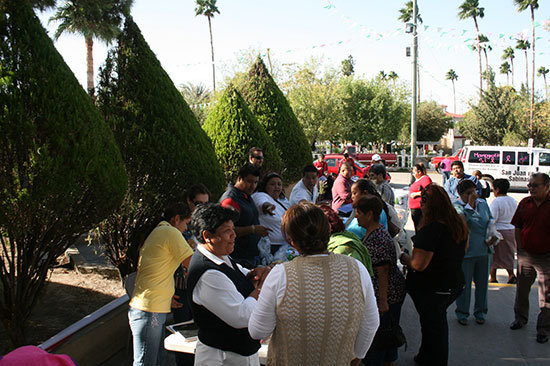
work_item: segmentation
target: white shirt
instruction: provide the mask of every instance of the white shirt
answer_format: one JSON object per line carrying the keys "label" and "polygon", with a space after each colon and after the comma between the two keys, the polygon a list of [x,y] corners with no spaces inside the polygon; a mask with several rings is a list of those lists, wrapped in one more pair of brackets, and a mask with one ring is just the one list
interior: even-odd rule
{"label": "white shirt", "polygon": [[[283,265],[279,264],[274,267],[268,275],[262,287],[261,294],[248,324],[249,333],[253,339],[264,339],[271,335],[276,325],[276,308],[281,302],[285,294],[286,288],[286,274]],[[379,314],[373,287],[370,276],[364,265],[356,260],[360,272],[360,276],[365,302],[365,309],[362,316],[358,334],[355,342],[354,351],[356,357],[362,359],[366,354],[371,344],[379,324]]]}
{"label": "white shirt", "polygon": [[517,203],[515,199],[511,197],[506,195],[507,196],[499,196],[494,199],[490,206],[491,211],[496,224],[496,230],[513,230],[515,227],[510,223],[512,219],[517,207]]}
{"label": "white shirt", "polygon": [[[285,198],[279,198],[277,202],[265,192],[255,192],[252,196],[254,202],[257,208],[259,215],[259,221],[261,225],[272,230],[267,234],[271,244],[278,245],[286,244],[281,229],[281,220],[284,214],[290,205],[288,200]],[[272,216],[268,213],[264,214],[262,207],[266,202],[275,206]],[[286,207],[286,209],[282,207]]]}
{"label": "white shirt", "polygon": [[[230,279],[220,271],[216,270],[206,270],[199,279],[193,291],[193,302],[206,308],[222,320],[232,327],[237,329],[246,328],[251,314],[258,301],[252,297],[244,298]],[[205,249],[203,245],[199,245],[197,249],[206,257],[218,265],[224,263],[231,268],[233,268],[228,256],[218,257],[212,253]],[[245,275],[250,271],[237,264],[238,269]]]}
{"label": "white shirt", "polygon": [[312,192],[309,191],[304,184],[302,178],[293,188],[290,197],[290,206],[295,205],[304,200],[315,204],[317,200],[318,196],[318,189],[315,185]]}

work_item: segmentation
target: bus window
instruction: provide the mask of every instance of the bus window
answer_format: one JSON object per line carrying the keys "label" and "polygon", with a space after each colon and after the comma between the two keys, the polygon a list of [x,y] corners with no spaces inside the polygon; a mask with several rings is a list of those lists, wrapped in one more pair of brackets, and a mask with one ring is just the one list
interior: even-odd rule
{"label": "bus window", "polygon": [[468,162],[471,163],[478,163],[495,164],[499,164],[500,162],[500,152],[498,151],[471,151],[469,155]]}
{"label": "bus window", "polygon": [[544,166],[550,166],[550,153],[547,153],[541,152],[539,156],[539,165]]}
{"label": "bus window", "polygon": [[532,154],[528,154],[527,152],[518,152],[518,165],[522,165],[523,166],[528,165],[532,165]]}
{"label": "bus window", "polygon": [[511,151],[503,151],[503,159],[502,163],[505,164],[515,165],[516,161],[515,156],[515,152]]}

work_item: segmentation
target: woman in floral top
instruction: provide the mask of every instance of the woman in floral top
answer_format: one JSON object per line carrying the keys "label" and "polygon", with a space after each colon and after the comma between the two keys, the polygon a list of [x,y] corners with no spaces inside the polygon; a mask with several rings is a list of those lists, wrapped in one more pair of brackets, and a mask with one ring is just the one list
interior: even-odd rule
{"label": "woman in floral top", "polygon": [[[373,283],[381,320],[379,329],[387,328],[392,324],[399,324],[401,309],[406,292],[405,280],[397,265],[397,258],[394,243],[386,228],[378,222],[384,203],[377,197],[362,197],[353,206],[356,211],[356,217],[360,225],[367,230],[363,243],[368,250],[371,257],[374,272]],[[377,349],[371,346],[363,362],[368,366],[380,365],[394,362],[398,359],[397,348],[383,349]]]}

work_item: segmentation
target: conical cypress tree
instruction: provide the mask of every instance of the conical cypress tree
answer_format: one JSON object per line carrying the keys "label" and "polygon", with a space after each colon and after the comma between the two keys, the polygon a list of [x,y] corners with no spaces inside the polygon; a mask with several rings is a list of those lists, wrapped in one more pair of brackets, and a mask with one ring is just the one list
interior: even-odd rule
{"label": "conical cypress tree", "polygon": [[35,304],[48,272],[55,261],[81,234],[92,228],[120,205],[126,188],[126,177],[120,154],[111,131],[56,49],[29,5],[29,1],[5,0],[0,2],[0,241],[0,285],[3,295],[0,299],[0,316],[14,347],[24,344],[24,326]]}
{"label": "conical cypress tree", "polygon": [[255,146],[262,148],[265,158],[265,162],[262,168],[265,171],[280,171],[282,166],[278,151],[268,135],[251,112],[243,99],[233,85],[229,85],[218,102],[210,113],[202,127],[211,139],[219,161],[226,175],[227,181],[235,181],[238,171],[248,160],[249,149]]}
{"label": "conical cypress tree", "polygon": [[146,42],[134,20],[128,18],[116,46],[109,54],[106,62],[100,73],[100,80],[98,92],[98,104],[113,131],[123,157],[129,179],[128,192],[119,210],[100,226],[101,239],[106,243],[107,255],[124,275],[136,269],[138,249],[166,204],[181,198],[182,192],[187,186],[197,183],[204,183],[210,190],[215,198],[221,194],[224,186],[223,175],[210,140],[201,128],[194,115]]}
{"label": "conical cypress tree", "polygon": [[311,150],[306,137],[298,120],[285,97],[271,76],[262,60],[258,57],[244,81],[239,85],[238,89],[253,113],[276,145],[280,152],[284,167],[283,173],[286,179],[295,181],[301,177],[302,170],[305,165],[312,164],[312,157]]}

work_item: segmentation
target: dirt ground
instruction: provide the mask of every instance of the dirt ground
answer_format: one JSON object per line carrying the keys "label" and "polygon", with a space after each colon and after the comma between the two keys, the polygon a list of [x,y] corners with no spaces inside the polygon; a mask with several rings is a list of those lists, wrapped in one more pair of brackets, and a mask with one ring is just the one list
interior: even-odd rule
{"label": "dirt ground", "polygon": [[[125,294],[121,281],[110,279],[98,274],[79,274],[75,270],[66,268],[56,268],[50,271],[50,276],[42,293],[33,314],[30,319],[29,325],[26,331],[27,341],[29,345],[37,345],[45,341],[65,328],[113,300]],[[0,323],[0,355],[10,351],[7,333]]]}

